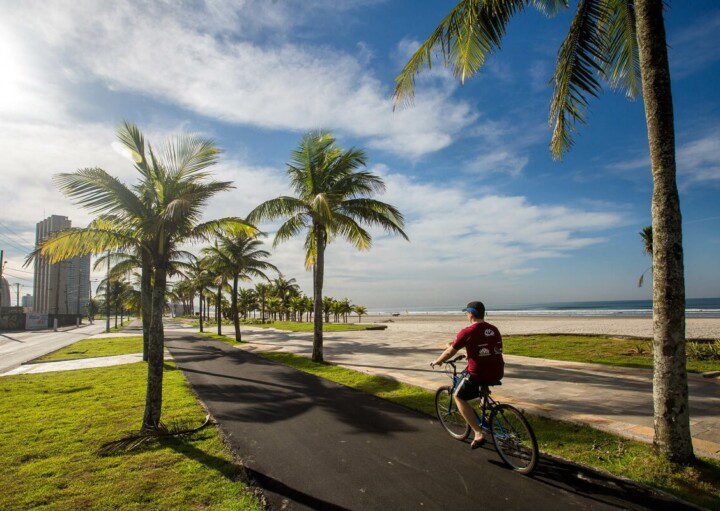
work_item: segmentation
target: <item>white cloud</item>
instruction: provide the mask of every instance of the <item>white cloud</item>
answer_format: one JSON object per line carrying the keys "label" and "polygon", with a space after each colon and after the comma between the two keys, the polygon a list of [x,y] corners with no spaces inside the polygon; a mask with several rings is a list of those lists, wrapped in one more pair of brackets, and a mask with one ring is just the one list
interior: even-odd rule
{"label": "white cloud", "polygon": [[[251,3],[241,4],[232,12],[216,3],[193,2],[196,11],[169,8],[168,4],[73,2],[23,4],[15,10],[10,8],[6,22],[23,28],[44,42],[62,63],[86,80],[100,79],[113,89],[141,93],[223,121],[271,129],[304,130],[320,127],[335,128],[344,133],[366,139],[369,146],[413,158],[447,147],[458,133],[476,119],[469,104],[450,98],[457,84],[451,79],[421,89],[413,107],[392,112],[391,87],[377,79],[363,63],[366,55],[362,52],[357,56],[326,47],[295,44],[271,38],[262,44],[246,39],[245,28]],[[268,26],[281,25],[273,19],[273,3],[266,14]]]}
{"label": "white cloud", "polygon": [[[678,144],[676,151],[676,162],[681,186],[685,187],[704,182],[720,181],[720,130],[713,129],[703,135],[690,141]],[[645,155],[613,163],[606,167],[612,170],[621,171],[644,169],[650,172],[650,161],[649,156]]]}
{"label": "white cloud", "polygon": [[[327,294],[349,296],[358,301],[376,305],[390,305],[431,303],[448,303],[473,290],[479,290],[501,276],[519,278],[537,270],[528,263],[550,258],[565,257],[575,250],[605,241],[600,232],[624,224],[621,215],[611,211],[592,211],[561,206],[532,204],[525,196],[477,195],[475,190],[468,190],[460,183],[422,183],[403,175],[389,172],[386,167],[379,165],[372,169],[386,178],[387,190],[382,199],[395,205],[406,215],[410,242],[375,231],[375,244],[369,253],[359,253],[344,242],[336,242],[329,247],[326,258]],[[310,291],[310,274],[303,271],[302,240],[298,239],[277,249],[274,257],[277,263],[286,273],[299,278],[305,290]],[[495,300],[512,300],[508,294],[500,289]]]}

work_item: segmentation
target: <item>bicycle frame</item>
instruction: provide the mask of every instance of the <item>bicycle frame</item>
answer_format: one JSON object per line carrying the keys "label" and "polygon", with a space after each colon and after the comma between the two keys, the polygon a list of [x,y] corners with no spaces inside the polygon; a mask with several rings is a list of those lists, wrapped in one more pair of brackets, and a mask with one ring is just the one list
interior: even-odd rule
{"label": "bicycle frame", "polygon": [[[479,415],[475,406],[471,406],[475,415],[476,422],[482,430],[492,434],[488,424],[488,412],[491,412],[498,404],[490,395],[490,389],[486,386],[482,386],[480,392],[480,396],[476,399],[480,399],[480,407],[481,415]],[[458,370],[454,361],[449,361],[445,364],[452,366],[452,375],[446,369],[446,373],[451,377],[452,383],[452,394],[454,397],[458,384],[469,374],[467,369],[463,370],[458,374]],[[447,412],[450,414],[454,405],[454,400],[450,399]],[[494,434],[497,438],[499,433],[503,438],[505,434],[504,428],[499,424],[501,431]]]}

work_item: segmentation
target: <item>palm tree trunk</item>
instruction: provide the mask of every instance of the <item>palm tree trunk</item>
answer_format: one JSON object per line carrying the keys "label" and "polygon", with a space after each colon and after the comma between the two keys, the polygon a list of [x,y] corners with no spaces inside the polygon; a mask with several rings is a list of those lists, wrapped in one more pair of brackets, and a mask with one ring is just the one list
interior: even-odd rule
{"label": "palm tree trunk", "polygon": [[163,311],[165,299],[166,277],[166,270],[162,266],[156,269],[151,302],[152,306],[149,330],[148,359],[148,373],[146,399],[146,403],[142,427],[144,429],[157,429],[160,423],[162,403],[163,358],[164,346]]}
{"label": "palm tree trunk", "polygon": [[662,0],[636,0],[635,7],[640,66],[653,179],[652,214],[653,240],[653,309],[654,339],[653,346],[654,366],[653,387],[655,447],[672,462],[689,463],[694,459],[689,420],[689,408],[685,344],[685,294],[681,215],[676,179],[674,119]]}
{"label": "palm tree trunk", "polygon": [[147,362],[148,358],[149,330],[151,320],[152,298],[152,291],[151,287],[152,281],[152,268],[148,259],[143,250],[141,257],[141,310],[143,330],[143,360]]}
{"label": "palm tree trunk", "polygon": [[241,336],[239,318],[238,307],[238,303],[237,296],[238,276],[234,274],[233,281],[231,303],[235,333],[235,342],[241,342]]}
{"label": "palm tree trunk", "polygon": [[323,362],[323,332],[322,301],[323,297],[322,293],[324,270],[324,260],[325,242],[323,229],[315,225],[316,247],[317,252],[313,275],[314,279],[314,311],[315,315],[314,320],[313,347],[312,360],[316,362]]}
{"label": "palm tree trunk", "polygon": [[222,284],[218,286],[216,305],[217,327],[217,334],[222,336],[222,325],[221,308],[222,288]]}
{"label": "palm tree trunk", "polygon": [[204,305],[203,290],[201,287],[199,290],[199,332],[203,332],[203,321]]}

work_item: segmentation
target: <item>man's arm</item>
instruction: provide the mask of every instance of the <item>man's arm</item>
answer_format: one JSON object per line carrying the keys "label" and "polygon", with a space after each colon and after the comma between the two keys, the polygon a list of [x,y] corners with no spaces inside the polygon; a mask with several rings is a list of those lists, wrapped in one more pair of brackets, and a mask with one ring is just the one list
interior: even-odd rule
{"label": "man's arm", "polygon": [[431,362],[431,366],[439,365],[451,358],[459,351],[451,346],[449,346],[440,356],[435,362]]}

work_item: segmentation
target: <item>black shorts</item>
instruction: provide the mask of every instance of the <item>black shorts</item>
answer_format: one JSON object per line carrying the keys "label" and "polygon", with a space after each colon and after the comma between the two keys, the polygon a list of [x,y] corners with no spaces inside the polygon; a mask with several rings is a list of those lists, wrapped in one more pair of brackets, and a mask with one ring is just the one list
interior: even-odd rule
{"label": "black shorts", "polygon": [[481,382],[472,376],[468,374],[461,380],[456,389],[454,395],[463,400],[468,401],[479,397]]}

